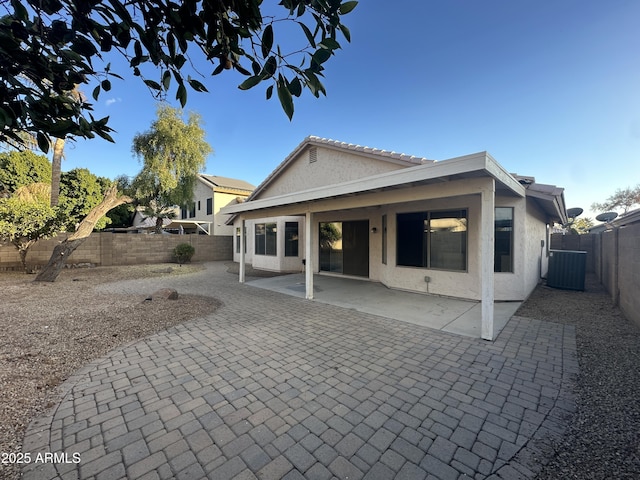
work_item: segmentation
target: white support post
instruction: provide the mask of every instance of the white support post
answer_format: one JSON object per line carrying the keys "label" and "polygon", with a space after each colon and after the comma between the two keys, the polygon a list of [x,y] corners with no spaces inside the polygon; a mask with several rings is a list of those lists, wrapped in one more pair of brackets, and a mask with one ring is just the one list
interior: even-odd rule
{"label": "white support post", "polygon": [[305,275],[306,299],[313,300],[313,282],[314,264],[313,266],[312,236],[313,214],[309,211],[307,211],[305,217]]}
{"label": "white support post", "polygon": [[240,236],[239,240],[240,246],[239,274],[239,283],[245,283],[245,251],[246,247],[245,242],[245,220],[241,218],[240,223]]}
{"label": "white support post", "polygon": [[490,178],[490,184],[481,189],[481,210],[480,233],[480,274],[481,308],[481,338],[490,341],[494,339],[494,298],[495,294],[494,277],[494,242],[495,190],[495,180]]}

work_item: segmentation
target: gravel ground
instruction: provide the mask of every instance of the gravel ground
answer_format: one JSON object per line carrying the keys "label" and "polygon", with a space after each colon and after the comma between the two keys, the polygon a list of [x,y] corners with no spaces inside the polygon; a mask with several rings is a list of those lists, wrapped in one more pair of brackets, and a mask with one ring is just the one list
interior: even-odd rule
{"label": "gravel ground", "polygon": [[[54,284],[34,284],[33,277],[12,273],[0,273],[2,300],[0,307],[0,329],[4,332],[0,346],[0,452],[19,452],[26,424],[56,402],[56,387],[78,368],[121,345],[187,320],[205,315],[219,306],[215,299],[185,295],[174,301],[147,301],[139,295],[96,294],[93,289],[96,284],[132,278],[184,274],[197,270],[199,266],[154,265],[129,267],[104,267],[82,270],[65,270]],[[539,474],[537,479],[623,479],[640,478],[640,403],[638,399],[640,388],[640,330],[623,317],[599,285],[590,276],[585,292],[566,291],[539,286],[518,311],[516,315],[575,325],[580,369],[576,385],[577,410],[566,435],[554,446],[555,452]],[[19,479],[19,471],[0,466],[0,479]],[[258,275],[249,269],[247,275]]]}
{"label": "gravel ground", "polygon": [[578,357],[580,370],[577,378],[576,391],[577,409],[567,433],[554,447],[555,453],[536,478],[541,479],[640,479],[640,329],[625,318],[597,282],[594,276],[588,276],[585,292],[559,290],[540,285],[518,311],[517,315],[561,323],[575,325]]}

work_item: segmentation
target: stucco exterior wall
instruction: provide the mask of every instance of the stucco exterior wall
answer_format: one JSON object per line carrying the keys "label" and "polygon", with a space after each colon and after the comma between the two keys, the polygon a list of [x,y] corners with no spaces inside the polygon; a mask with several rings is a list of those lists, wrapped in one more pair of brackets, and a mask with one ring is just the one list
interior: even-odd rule
{"label": "stucco exterior wall", "polygon": [[304,149],[268,187],[258,195],[258,198],[265,198],[353,180],[402,168],[402,166],[391,162],[365,157],[346,152],[334,150],[329,148],[317,146],[317,159],[314,163],[309,160],[309,148]]}
{"label": "stucco exterior wall", "polygon": [[[226,215],[220,214],[220,210],[237,199],[239,195],[214,191],[214,189],[201,181],[197,181],[196,187],[194,189],[194,201],[196,205],[195,216],[191,217],[188,213],[186,220],[190,220],[207,222],[211,222],[211,230],[209,234],[219,236],[229,236],[234,234],[234,227],[225,224],[230,215]],[[212,213],[207,215],[207,199],[212,198]]]}
{"label": "stucco exterior wall", "polygon": [[213,197],[213,215],[211,220],[213,223],[213,235],[233,235],[234,230],[233,226],[224,224],[230,216],[230,215],[221,214],[220,211],[223,207],[235,201],[238,197],[238,195],[218,192],[214,192]]}
{"label": "stucco exterior wall", "polygon": [[524,238],[525,258],[526,260],[523,279],[524,283],[524,288],[523,295],[520,299],[526,298],[533,290],[541,280],[541,278],[546,276],[548,269],[548,260],[549,242],[547,225],[544,213],[537,207],[533,201],[528,201],[526,211],[526,228]]}

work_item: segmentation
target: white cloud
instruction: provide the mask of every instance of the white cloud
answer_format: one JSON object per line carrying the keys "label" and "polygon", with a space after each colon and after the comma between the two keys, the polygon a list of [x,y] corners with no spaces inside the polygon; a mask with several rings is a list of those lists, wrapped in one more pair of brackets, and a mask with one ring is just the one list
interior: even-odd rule
{"label": "white cloud", "polygon": [[112,104],[121,102],[123,100],[120,98],[109,98],[111,99],[107,99],[105,103],[107,107],[112,105]]}

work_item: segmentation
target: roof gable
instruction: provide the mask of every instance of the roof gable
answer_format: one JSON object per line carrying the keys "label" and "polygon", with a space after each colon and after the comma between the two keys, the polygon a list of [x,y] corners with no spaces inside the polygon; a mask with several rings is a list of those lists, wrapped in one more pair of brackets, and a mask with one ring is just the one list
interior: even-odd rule
{"label": "roof gable", "polygon": [[271,173],[255,190],[249,199],[264,198],[278,195],[295,190],[301,190],[334,184],[409,167],[434,162],[425,158],[351,144],[313,136],[309,136],[304,139]]}
{"label": "roof gable", "polygon": [[200,181],[217,192],[239,194],[248,195],[255,190],[255,186],[243,180],[205,174],[197,174]]}

